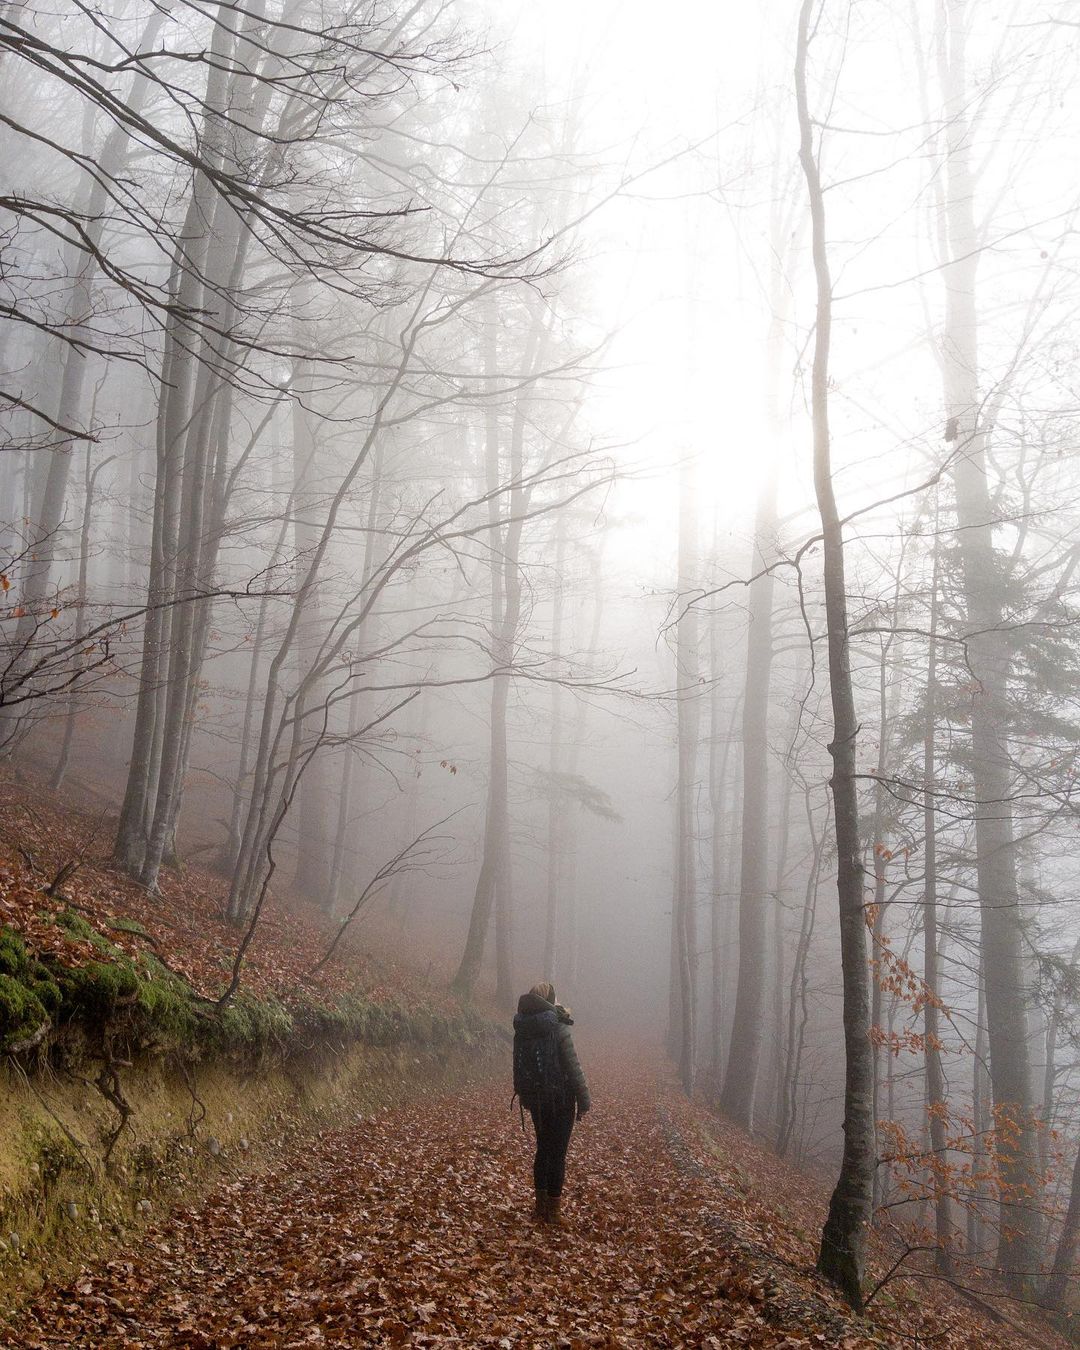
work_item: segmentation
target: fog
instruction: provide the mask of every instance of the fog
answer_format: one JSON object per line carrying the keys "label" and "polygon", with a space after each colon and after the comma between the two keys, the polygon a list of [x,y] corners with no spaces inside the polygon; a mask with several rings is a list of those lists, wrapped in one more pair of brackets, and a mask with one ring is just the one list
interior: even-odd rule
{"label": "fog", "polygon": [[1069,5],[942,0],[748,5],[445,3],[91,0],[60,6],[0,6],[3,128],[0,505],[0,730],[8,768],[106,821],[117,865],[154,892],[163,868],[202,866],[224,877],[238,938],[272,901],[320,911],[349,938],[503,1012],[543,977],[593,1033],[671,1055],[683,1087],[803,1164],[841,1173],[822,1267],[847,1286],[872,1209],[905,1195],[945,1263],[953,1246],[998,1265],[1015,1288],[1068,1266],[1080,1212],[1066,1219],[1077,1128],[1076,701],[1080,475],[1076,455],[1078,30]]}

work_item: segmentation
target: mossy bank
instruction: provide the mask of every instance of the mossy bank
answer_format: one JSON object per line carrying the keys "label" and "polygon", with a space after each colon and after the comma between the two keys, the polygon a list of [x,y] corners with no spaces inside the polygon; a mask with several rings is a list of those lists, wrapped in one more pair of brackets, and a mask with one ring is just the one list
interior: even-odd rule
{"label": "mossy bank", "polygon": [[240,994],[221,1009],[198,996],[152,952],[128,955],[70,911],[57,920],[92,949],[92,958],[70,967],[55,959],[38,960],[14,933],[0,928],[0,1047],[4,1080],[0,1117],[0,1287],[8,1303],[66,1263],[105,1245],[224,1170],[252,1169],[296,1135],[346,1121],[417,1093],[445,1090],[470,1077],[490,1073],[501,1060],[503,1041],[476,1011],[374,997],[360,989],[320,1000],[317,990],[284,1000]]}

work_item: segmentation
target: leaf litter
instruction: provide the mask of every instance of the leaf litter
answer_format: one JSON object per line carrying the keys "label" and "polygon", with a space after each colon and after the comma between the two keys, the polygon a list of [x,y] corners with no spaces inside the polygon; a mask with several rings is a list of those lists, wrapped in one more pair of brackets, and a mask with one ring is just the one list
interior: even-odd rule
{"label": "leaf litter", "polygon": [[1057,1344],[1046,1326],[995,1325],[926,1283],[890,1300],[887,1311],[856,1320],[812,1273],[813,1237],[786,1218],[794,1188],[810,1213],[821,1207],[806,1178],[678,1096],[655,1063],[600,1059],[595,1107],[571,1140],[564,1230],[538,1227],[531,1218],[531,1135],[524,1135],[501,1082],[414,1101],[292,1145],[261,1176],[224,1176],[198,1204],[164,1217],[111,1259],[87,1265],[61,1285],[48,1285],[23,1309],[4,1344],[34,1350],[61,1346],[119,1350],[166,1346],[197,1350],[283,1350],[308,1346],[525,1347],[797,1347],[914,1345],[962,1348]]}

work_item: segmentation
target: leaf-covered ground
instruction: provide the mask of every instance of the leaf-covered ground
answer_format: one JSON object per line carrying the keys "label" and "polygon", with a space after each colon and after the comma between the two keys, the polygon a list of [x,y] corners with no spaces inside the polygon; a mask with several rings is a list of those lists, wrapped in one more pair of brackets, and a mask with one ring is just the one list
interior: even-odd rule
{"label": "leaf-covered ground", "polygon": [[530,1219],[530,1145],[500,1085],[424,1100],[375,1115],[291,1149],[266,1174],[246,1176],[223,1157],[221,1179],[201,1203],[153,1223],[128,1249],[43,1292],[0,1337],[19,1347],[184,1347],[188,1350],[304,1346],[645,1347],[934,1345],[953,1348],[1056,1344],[1045,1328],[990,1323],[926,1285],[901,1286],[871,1321],[856,1324],[804,1268],[812,1258],[812,1236],[786,1219],[782,1209],[796,1173],[773,1167],[735,1131],[712,1131],[706,1116],[677,1098],[652,1066],[637,1070],[615,1063],[594,1074],[597,1104],[572,1141],[566,1231],[540,1229]]}
{"label": "leaf-covered ground", "polygon": [[[0,924],[19,934],[35,954],[76,966],[93,955],[92,949],[55,924],[55,917],[70,905],[130,956],[149,949],[199,992],[215,998],[227,984],[241,931],[224,918],[227,884],[221,876],[198,866],[162,870],[159,894],[150,895],[110,862],[116,820],[77,810],[23,776],[16,782],[9,767],[0,774]],[[271,894],[244,963],[242,988],[255,996],[273,996],[288,1004],[297,998],[328,999],[363,985],[373,1000],[390,995],[403,1004],[454,1007],[446,992],[384,956],[375,964],[348,933],[327,965],[318,966],[338,928],[309,904],[295,903],[285,889]],[[52,896],[46,893],[62,868],[77,864]]]}

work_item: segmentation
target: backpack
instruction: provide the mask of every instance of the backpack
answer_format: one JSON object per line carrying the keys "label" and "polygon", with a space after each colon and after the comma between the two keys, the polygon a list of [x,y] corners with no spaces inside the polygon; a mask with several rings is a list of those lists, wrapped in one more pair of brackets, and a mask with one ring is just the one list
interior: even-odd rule
{"label": "backpack", "polygon": [[517,1020],[515,1028],[513,1058],[513,1077],[514,1091],[525,1108],[530,1109],[563,1104],[567,1095],[567,1083],[559,1049],[557,1019],[554,1014],[541,1014]]}

